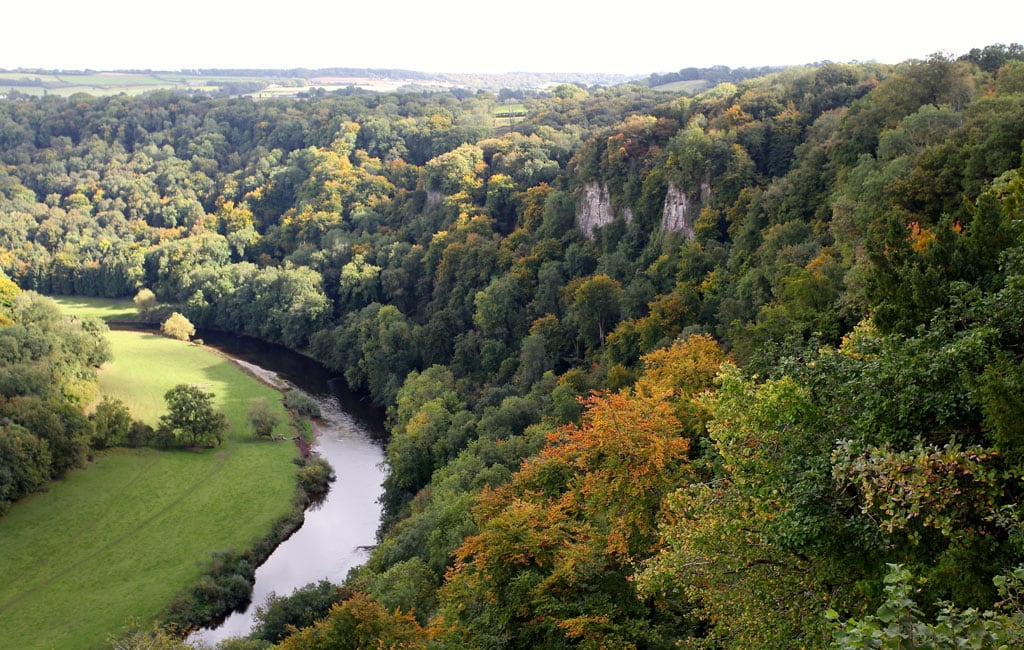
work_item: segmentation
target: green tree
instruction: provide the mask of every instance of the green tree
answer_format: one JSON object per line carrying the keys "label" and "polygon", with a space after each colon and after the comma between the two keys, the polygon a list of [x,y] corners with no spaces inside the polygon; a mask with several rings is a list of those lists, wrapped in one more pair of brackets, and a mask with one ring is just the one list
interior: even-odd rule
{"label": "green tree", "polygon": [[256,623],[251,636],[273,643],[279,643],[298,628],[311,626],[318,620],[326,616],[333,605],[342,602],[346,594],[344,590],[326,580],[322,580],[317,583],[311,583],[294,590],[289,596],[281,596],[271,592],[262,605],[258,605],[255,610]]}
{"label": "green tree", "polygon": [[[823,536],[838,542],[845,519],[829,522],[818,500],[828,495],[831,484],[827,462],[828,439],[819,429],[820,416],[809,398],[808,391],[790,378],[760,384],[744,379],[735,366],[725,363],[719,378],[720,388],[700,401],[710,414],[708,427],[715,454],[709,465],[718,470],[712,479],[683,486],[667,498],[660,522],[663,544],[657,555],[646,561],[637,581],[641,594],[660,599],[697,603],[696,613],[710,625],[708,636],[721,648],[788,647],[795,641],[813,648],[824,634],[818,608],[827,599],[844,603],[845,590],[856,574],[836,556],[816,563]],[[827,530],[833,522],[838,530]]]}
{"label": "green tree", "polygon": [[826,617],[834,626],[832,646],[835,650],[850,650],[872,648],[897,650],[905,648],[925,648],[939,650],[954,650],[960,648],[1002,648],[1021,647],[1024,642],[1024,618],[1019,608],[1019,590],[1024,579],[1024,567],[1018,567],[1007,576],[998,576],[995,581],[1004,597],[1003,604],[1017,606],[1016,610],[1004,611],[958,609],[948,603],[940,603],[935,622],[930,622],[914,600],[915,585],[911,572],[901,565],[891,564],[885,579],[885,600],[878,608],[875,614],[840,622],[838,613],[833,610],[826,611]]}
{"label": "green tree", "polygon": [[62,478],[69,470],[83,466],[85,462],[89,444],[93,431],[92,424],[78,408],[70,403],[56,398],[42,399],[34,395],[14,397],[8,400],[0,400],[0,419],[8,419],[12,422],[22,426],[41,441],[45,441],[51,458],[50,467],[50,478]]}
{"label": "green tree", "polygon": [[0,516],[5,512],[9,504],[30,493],[49,479],[51,460],[48,443],[38,438],[22,426],[13,423],[0,426]]}
{"label": "green tree", "polygon": [[620,283],[607,275],[599,274],[585,280],[578,284],[572,294],[570,312],[575,318],[581,338],[587,348],[596,348],[604,343],[606,335],[615,327],[620,316],[622,289]]}
{"label": "green tree", "polygon": [[91,446],[96,449],[101,449],[118,446],[125,444],[132,426],[133,420],[127,407],[119,400],[105,396],[90,416],[94,429],[91,442]]}
{"label": "green tree", "polygon": [[213,394],[193,385],[179,384],[164,394],[169,413],[160,416],[157,433],[161,438],[175,441],[182,446],[203,446],[212,447],[220,444],[228,425],[225,415],[213,409]]}
{"label": "green tree", "polygon": [[455,194],[461,191],[471,192],[482,186],[481,173],[485,166],[483,160],[483,152],[478,145],[464,144],[451,151],[430,160],[425,166],[425,183],[428,190],[438,191],[448,195]]}

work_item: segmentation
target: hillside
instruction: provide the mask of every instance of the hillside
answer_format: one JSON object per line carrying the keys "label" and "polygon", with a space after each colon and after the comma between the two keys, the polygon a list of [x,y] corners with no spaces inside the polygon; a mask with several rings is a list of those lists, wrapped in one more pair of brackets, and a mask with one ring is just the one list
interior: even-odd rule
{"label": "hillside", "polygon": [[299,98],[216,98],[164,90],[135,96],[18,97],[0,102],[0,266],[20,287],[46,293],[128,297],[145,287],[199,326],[249,334],[310,353],[388,411],[388,466],[380,541],[367,564],[348,577],[342,603],[321,602],[323,619],[285,639],[257,630],[284,648],[338,647],[336,639],[452,647],[854,647],[875,630],[912,642],[913,626],[888,626],[894,607],[928,633],[945,634],[936,619],[969,624],[976,612],[988,612],[970,633],[1017,645],[1023,640],[1018,596],[1024,551],[1019,509],[1024,411],[1024,232],[1024,57],[1019,46],[988,46],[956,58],[936,55],[895,65],[827,63],[723,81],[696,93],[651,88],[660,78],[610,86],[563,83],[541,90],[311,93]]}

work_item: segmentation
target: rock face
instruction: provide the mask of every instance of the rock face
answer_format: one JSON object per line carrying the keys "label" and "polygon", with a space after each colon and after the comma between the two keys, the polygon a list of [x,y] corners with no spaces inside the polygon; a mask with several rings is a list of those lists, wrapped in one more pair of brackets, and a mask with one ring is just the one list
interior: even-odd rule
{"label": "rock face", "polygon": [[687,239],[694,239],[694,222],[700,205],[710,191],[710,187],[705,183],[701,188],[701,200],[694,206],[694,201],[678,188],[670,183],[663,208],[662,231],[682,232]]}
{"label": "rock face", "polygon": [[427,193],[426,208],[429,209],[441,204],[445,196],[440,192],[436,190],[428,190]]}
{"label": "rock face", "polygon": [[595,230],[615,220],[607,185],[595,181],[585,185],[583,198],[577,210],[577,219],[579,228],[582,234],[589,239],[593,238]]}
{"label": "rock face", "polygon": [[[674,185],[669,185],[663,208],[662,232],[681,232],[688,239],[694,239],[694,223],[699,213],[700,207],[710,196],[710,187],[706,183],[701,186],[700,197],[692,198]],[[612,222],[616,217],[611,201],[607,185],[596,181],[585,185],[584,194],[577,211],[577,221],[581,233],[589,239],[593,239],[596,230]],[[621,211],[627,223],[631,221],[633,215],[628,206]]]}

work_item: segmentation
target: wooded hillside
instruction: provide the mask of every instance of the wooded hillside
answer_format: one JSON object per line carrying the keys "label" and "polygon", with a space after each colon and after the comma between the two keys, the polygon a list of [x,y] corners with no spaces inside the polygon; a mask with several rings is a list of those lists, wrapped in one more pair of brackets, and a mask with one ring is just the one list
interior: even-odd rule
{"label": "wooded hillside", "polygon": [[[955,59],[937,55],[893,66],[830,63],[721,84],[694,97],[635,85],[585,88],[571,85],[522,95],[522,118],[494,117],[506,105],[490,92],[325,94],[301,99],[215,99],[161,92],[136,97],[19,98],[0,102],[0,268],[23,289],[54,294],[129,296],[146,287],[198,326],[245,333],[309,352],[388,410],[390,438],[381,542],[325,620],[284,640],[281,647],[332,647],[361,633],[431,647],[825,647],[855,647],[875,629],[906,638],[944,619],[986,639],[1022,640],[1017,596],[1024,550],[1018,500],[1024,463],[1024,171],[1024,56],[1017,46],[988,46]],[[971,623],[969,607],[991,614]]]}

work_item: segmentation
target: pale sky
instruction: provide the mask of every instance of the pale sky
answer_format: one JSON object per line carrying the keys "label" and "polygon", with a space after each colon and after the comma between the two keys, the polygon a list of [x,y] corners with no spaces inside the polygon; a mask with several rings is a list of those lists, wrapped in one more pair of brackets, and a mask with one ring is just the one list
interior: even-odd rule
{"label": "pale sky", "polygon": [[1,12],[0,69],[30,68],[69,69],[315,68],[334,67],[397,68],[429,72],[596,72],[644,74],[715,65],[734,67],[860,61],[895,63],[940,52],[958,56],[975,47],[1024,41],[1024,0],[1008,0],[947,3],[940,0],[848,0],[842,3],[804,0],[649,1],[518,0],[511,2],[459,0],[362,0],[289,0],[281,2],[222,0],[182,0],[154,3],[136,0],[12,0]]}

